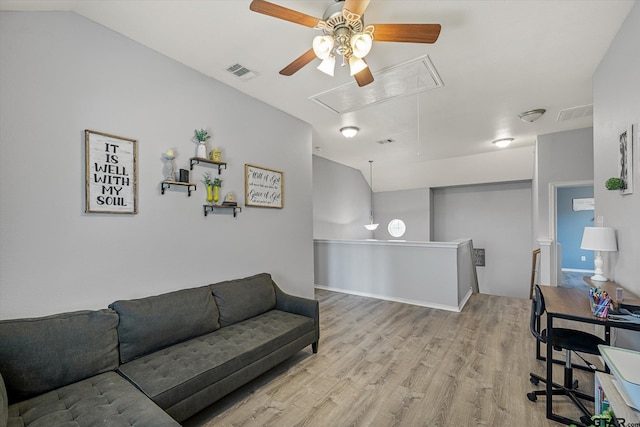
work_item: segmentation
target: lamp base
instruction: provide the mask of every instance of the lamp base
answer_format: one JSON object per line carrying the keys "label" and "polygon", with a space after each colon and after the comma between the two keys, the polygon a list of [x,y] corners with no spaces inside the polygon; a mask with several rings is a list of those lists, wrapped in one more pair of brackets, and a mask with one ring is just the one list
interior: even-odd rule
{"label": "lamp base", "polygon": [[595,281],[604,282],[608,281],[608,279],[602,275],[600,274],[596,274],[590,277],[591,281]]}

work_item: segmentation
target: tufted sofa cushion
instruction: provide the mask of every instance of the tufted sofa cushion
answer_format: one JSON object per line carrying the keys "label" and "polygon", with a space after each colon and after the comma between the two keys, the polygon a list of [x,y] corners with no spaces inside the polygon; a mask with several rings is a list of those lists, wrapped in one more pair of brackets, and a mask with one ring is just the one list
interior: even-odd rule
{"label": "tufted sofa cushion", "polygon": [[241,279],[222,282],[210,285],[211,290],[214,296],[220,312],[220,324],[224,327],[261,314],[275,308],[276,304],[276,296],[274,287],[271,276],[265,272],[257,275]]}
{"label": "tufted sofa cushion", "polygon": [[23,401],[10,406],[8,412],[8,427],[77,427],[102,426],[175,427],[180,425],[143,394],[115,372],[108,372],[58,389],[28,400]]}
{"label": "tufted sofa cushion", "polygon": [[120,318],[118,329],[120,344],[120,361],[125,363],[141,356],[185,340],[214,331],[220,327],[218,318],[219,313],[209,288],[205,286],[197,288],[186,289],[155,296],[140,299],[116,301],[109,306],[119,314]]}
{"label": "tufted sofa cushion", "polygon": [[118,363],[118,339],[117,335],[118,315],[110,309],[94,311],[81,311],[36,318],[17,319],[0,321],[0,369],[6,385],[9,403],[14,403],[104,372],[116,370]]}
{"label": "tufted sofa cushion", "polygon": [[276,310],[272,310],[259,316],[220,329],[210,334],[192,339],[122,365],[119,369],[121,373],[165,410],[175,405],[187,396],[193,395],[246,366],[257,361],[307,333],[314,333],[315,323],[311,318]]}

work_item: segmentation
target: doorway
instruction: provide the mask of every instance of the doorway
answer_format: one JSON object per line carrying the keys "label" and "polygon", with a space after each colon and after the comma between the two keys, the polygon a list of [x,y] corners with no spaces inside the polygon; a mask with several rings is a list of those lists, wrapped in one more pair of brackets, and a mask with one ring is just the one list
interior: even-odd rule
{"label": "doorway", "polygon": [[555,239],[557,246],[559,272],[558,285],[572,287],[586,285],[582,280],[583,276],[593,271],[593,251],[584,250],[580,248],[584,227],[595,225],[594,197],[593,183],[571,185],[557,185],[555,195],[555,218],[556,228]]}

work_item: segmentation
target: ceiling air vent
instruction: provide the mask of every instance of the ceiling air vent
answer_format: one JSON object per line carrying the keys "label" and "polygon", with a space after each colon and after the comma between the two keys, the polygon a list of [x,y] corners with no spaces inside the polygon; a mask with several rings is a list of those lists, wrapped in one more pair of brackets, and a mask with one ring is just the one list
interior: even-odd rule
{"label": "ceiling air vent", "polygon": [[251,70],[240,64],[236,63],[226,68],[226,71],[236,76],[241,80],[246,81],[250,80],[258,76],[258,73]]}
{"label": "ceiling air vent", "polygon": [[589,104],[587,105],[579,106],[565,109],[560,111],[557,118],[557,122],[563,122],[571,120],[576,119],[587,117],[592,117],[593,113],[593,104]]}

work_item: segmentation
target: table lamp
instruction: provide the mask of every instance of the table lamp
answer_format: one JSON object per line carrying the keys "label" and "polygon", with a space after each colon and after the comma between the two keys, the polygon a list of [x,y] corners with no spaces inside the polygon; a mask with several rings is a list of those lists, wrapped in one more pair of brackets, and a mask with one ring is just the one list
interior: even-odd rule
{"label": "table lamp", "polygon": [[601,253],[603,251],[617,251],[617,243],[614,229],[609,227],[585,227],[581,244],[581,249],[588,250],[594,250],[595,254],[594,259],[595,273],[591,278],[592,281],[607,281],[603,271],[603,259]]}

